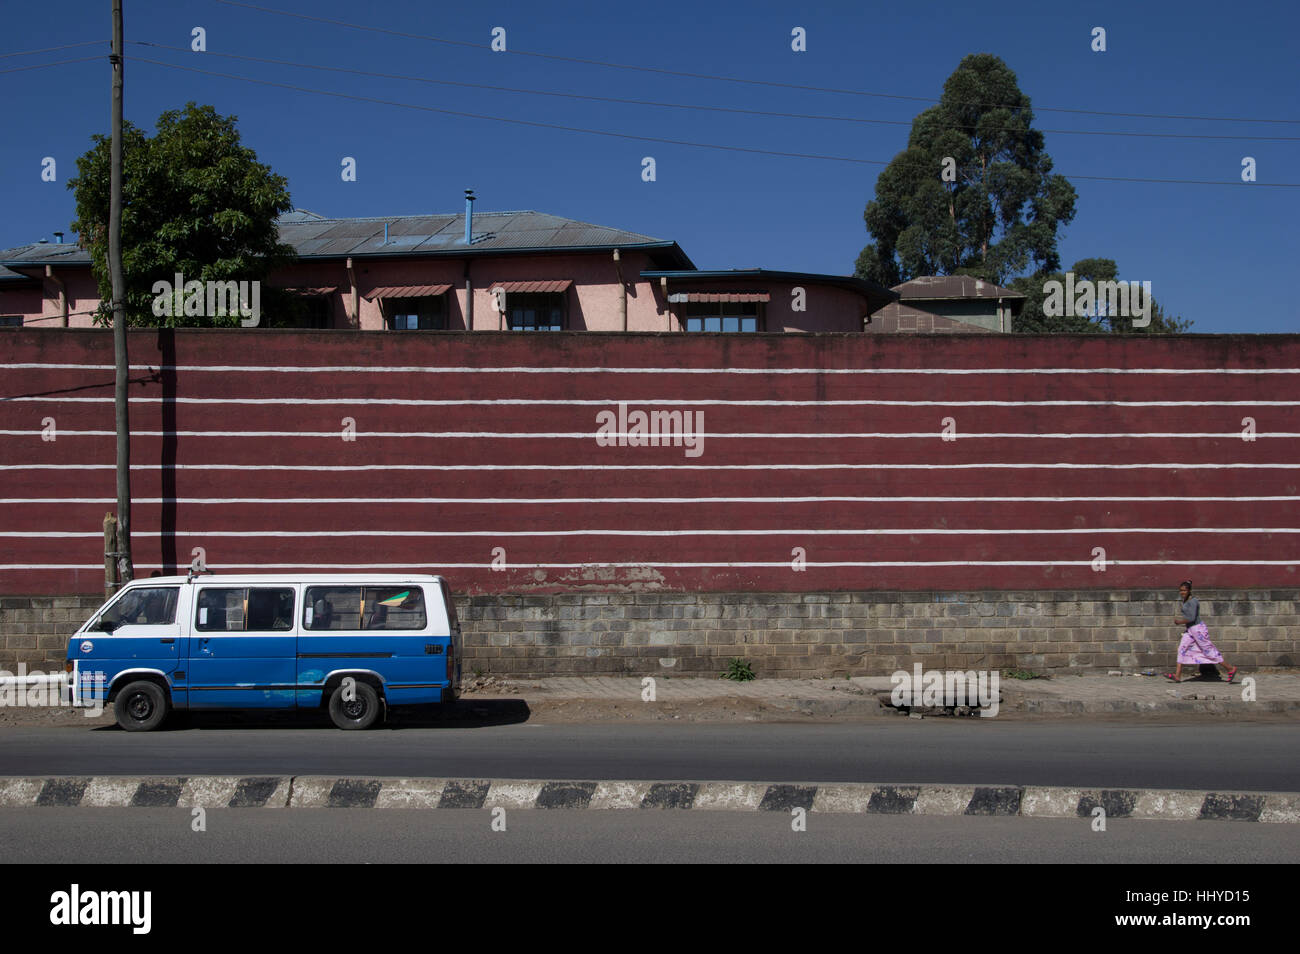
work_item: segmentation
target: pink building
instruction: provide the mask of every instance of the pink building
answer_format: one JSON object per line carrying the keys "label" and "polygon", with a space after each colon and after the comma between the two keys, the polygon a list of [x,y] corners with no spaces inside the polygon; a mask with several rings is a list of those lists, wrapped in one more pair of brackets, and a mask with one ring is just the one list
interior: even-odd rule
{"label": "pink building", "polygon": [[[298,260],[270,276],[266,285],[290,289],[307,300],[299,326],[367,330],[513,330],[811,332],[862,332],[870,315],[899,297],[881,285],[853,277],[765,270],[699,270],[675,242],[531,211],[474,213],[466,214],[331,219],[297,209],[279,219],[280,239],[297,250]],[[43,242],[0,251],[0,325],[88,327],[100,300],[86,251],[73,244]],[[268,311],[262,326],[284,326],[284,319]]]}

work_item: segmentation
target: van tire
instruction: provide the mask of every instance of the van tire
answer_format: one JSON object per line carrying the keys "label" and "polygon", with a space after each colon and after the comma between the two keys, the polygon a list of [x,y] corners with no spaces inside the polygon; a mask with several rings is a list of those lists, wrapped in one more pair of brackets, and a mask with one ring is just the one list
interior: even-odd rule
{"label": "van tire", "polygon": [[371,728],[378,720],[382,711],[379,695],[373,687],[367,683],[356,680],[354,684],[355,698],[349,702],[344,699],[345,689],[343,685],[336,687],[331,696],[328,705],[330,717],[336,727],[346,730],[361,730]]}
{"label": "van tire", "polygon": [[114,701],[114,712],[118,726],[127,731],[149,731],[158,727],[166,718],[170,709],[167,693],[155,682],[142,680],[129,683],[117,692]]}

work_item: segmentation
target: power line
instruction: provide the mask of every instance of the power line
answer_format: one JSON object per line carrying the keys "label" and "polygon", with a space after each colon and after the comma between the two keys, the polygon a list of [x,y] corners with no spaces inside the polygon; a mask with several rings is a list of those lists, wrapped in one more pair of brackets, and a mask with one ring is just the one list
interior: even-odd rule
{"label": "power line", "polygon": [[[24,317],[24,326],[38,322],[45,321],[61,321],[63,317],[62,313],[57,315],[45,315],[29,317]],[[98,314],[98,309],[69,311],[67,318],[86,315],[94,315]]]}
{"label": "power line", "polygon": [[[887,161],[821,154],[790,152],[623,133],[506,117],[382,99],[283,83],[135,57],[132,61],[201,74],[237,80],[260,85],[375,104],[489,121],[620,139],[779,157],[821,160],[865,165],[888,166]],[[1226,186],[1247,185],[1232,181],[1061,174],[1068,178],[1104,181]],[[1265,183],[1255,182],[1248,185],[1255,187],[1300,188],[1300,183]]]}
{"label": "power line", "polygon": [[[445,86],[615,104],[727,113],[765,117],[837,122],[868,125],[913,126],[913,121],[760,110],[710,105],[676,103],[503,86],[372,71],[205,50],[205,55],[243,60],[251,62]],[[1186,134],[1092,130],[1038,129],[1038,133],[1174,139],[1181,140],[1300,142],[1300,137],[1284,137]],[[191,52],[190,48],[143,41],[127,41],[133,45],[186,53]],[[1000,131],[1017,131],[1017,127],[995,127]],[[951,124],[944,128],[960,128]]]}
{"label": "power line", "polygon": [[638,141],[686,146],[790,158],[802,158],[886,166],[888,162],[848,157],[789,152],[737,146],[697,142],[623,133],[506,117],[401,102],[256,79],[227,73],[177,65],[135,56],[132,62],[149,64],[302,92],[370,103],[489,121]]}
{"label": "power line", "polygon": [[25,56],[95,45],[103,44],[104,40],[92,40],[82,42],[46,48],[31,50],[18,51],[6,53],[0,53],[0,59],[18,56]]}
{"label": "power line", "polygon": [[101,55],[95,56],[77,58],[41,64],[10,68],[0,70],[0,74],[5,74],[23,71],[35,70],[76,63],[101,60],[106,58]]}
{"label": "power line", "polygon": [[[522,50],[509,49],[500,52],[563,62],[721,82],[917,102],[938,103],[936,98],[831,87],[824,87],[665,69]],[[305,20],[342,26],[347,28],[482,50],[483,44],[428,35],[411,33],[267,7],[238,0],[214,0],[220,4]],[[1031,108],[1046,111],[1133,118],[1226,122],[1272,123],[1300,125],[1300,119],[1224,117],[1108,111],[1058,107],[1038,106]],[[997,108],[1020,109],[1025,107],[1015,104],[972,104],[963,105]]]}

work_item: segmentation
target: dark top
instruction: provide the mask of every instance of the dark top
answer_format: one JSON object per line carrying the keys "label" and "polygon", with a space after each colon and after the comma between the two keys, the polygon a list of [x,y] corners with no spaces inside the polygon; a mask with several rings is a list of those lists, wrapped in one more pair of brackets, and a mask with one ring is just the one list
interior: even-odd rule
{"label": "dark top", "polygon": [[1199,622],[1199,600],[1193,596],[1189,596],[1188,600],[1179,604],[1179,614],[1181,618],[1188,620],[1187,629]]}

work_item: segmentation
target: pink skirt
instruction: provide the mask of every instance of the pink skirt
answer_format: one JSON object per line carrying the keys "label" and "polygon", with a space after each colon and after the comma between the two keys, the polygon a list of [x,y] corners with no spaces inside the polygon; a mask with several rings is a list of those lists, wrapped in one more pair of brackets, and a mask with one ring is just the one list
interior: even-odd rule
{"label": "pink skirt", "polygon": [[1185,665],[1216,664],[1223,662],[1223,656],[1208,637],[1208,631],[1205,623],[1198,623],[1186,630],[1178,646],[1177,663]]}

